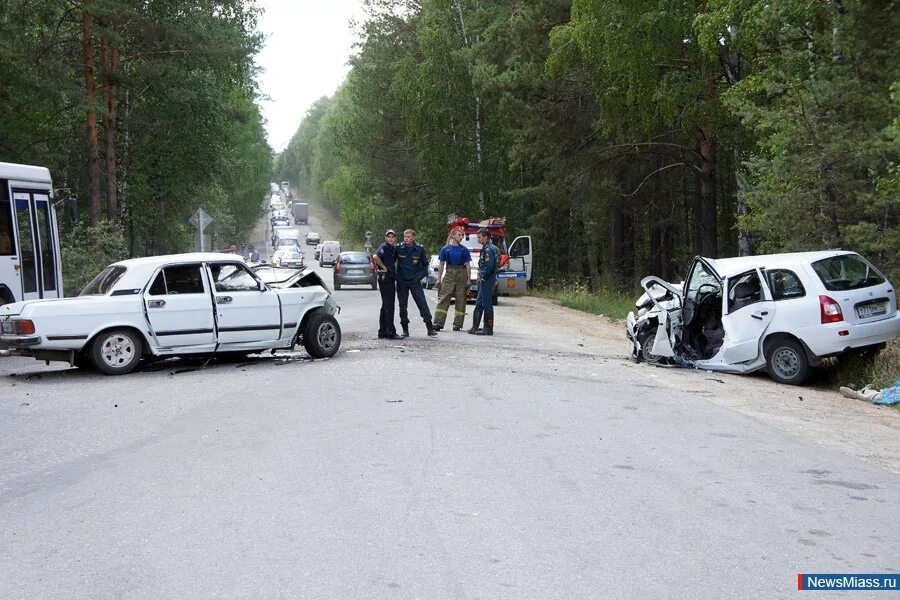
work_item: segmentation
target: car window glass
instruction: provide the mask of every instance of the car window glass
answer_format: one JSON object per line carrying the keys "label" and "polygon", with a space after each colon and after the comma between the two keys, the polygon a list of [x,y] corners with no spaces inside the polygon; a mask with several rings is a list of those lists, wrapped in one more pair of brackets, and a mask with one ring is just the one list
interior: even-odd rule
{"label": "car window glass", "polygon": [[216,291],[221,292],[246,291],[258,291],[259,289],[257,281],[247,269],[240,265],[230,263],[226,264],[211,264],[210,268],[215,285]]}
{"label": "car window glass", "polygon": [[826,289],[832,291],[854,290],[884,283],[885,279],[868,261],[857,255],[843,255],[828,258],[812,263],[812,267],[823,283]]}
{"label": "car window glass", "polygon": [[805,290],[798,276],[792,271],[784,269],[775,269],[768,271],[767,276],[769,282],[769,286],[774,300],[782,300],[795,298],[799,298],[805,296]]}
{"label": "car window glass", "polygon": [[341,257],[341,262],[348,264],[365,264],[369,263],[369,256],[366,254],[346,254]]}
{"label": "car window glass", "polygon": [[762,292],[760,280],[756,270],[730,278],[728,282],[728,312],[732,313],[744,307],[762,300]]}
{"label": "car window glass", "polygon": [[126,271],[126,268],[122,266],[109,266],[104,269],[88,283],[79,295],[81,296],[100,295],[106,295]]}
{"label": "car window glass", "polygon": [[687,290],[686,298],[695,301],[698,299],[698,294],[717,293],[721,291],[720,285],[716,278],[708,271],[703,263],[698,261],[692,271]]}
{"label": "car window glass", "polygon": [[194,294],[203,293],[204,289],[199,265],[169,267],[164,270],[165,275],[167,294]]}
{"label": "car window glass", "polygon": [[165,295],[166,293],[165,276],[163,271],[160,271],[155,278],[153,282],[148,291],[148,294],[153,296],[160,295]]}

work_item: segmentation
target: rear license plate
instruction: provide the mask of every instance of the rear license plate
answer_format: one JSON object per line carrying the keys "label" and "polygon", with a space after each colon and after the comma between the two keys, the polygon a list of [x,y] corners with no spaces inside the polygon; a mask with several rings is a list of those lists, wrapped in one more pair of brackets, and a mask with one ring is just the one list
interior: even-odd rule
{"label": "rear license plate", "polygon": [[354,275],[363,275],[365,274],[365,270],[359,269],[351,269],[350,271],[349,269],[349,274]]}
{"label": "rear license plate", "polygon": [[883,315],[887,313],[887,304],[883,302],[876,303],[871,303],[857,306],[856,310],[859,318],[863,319]]}

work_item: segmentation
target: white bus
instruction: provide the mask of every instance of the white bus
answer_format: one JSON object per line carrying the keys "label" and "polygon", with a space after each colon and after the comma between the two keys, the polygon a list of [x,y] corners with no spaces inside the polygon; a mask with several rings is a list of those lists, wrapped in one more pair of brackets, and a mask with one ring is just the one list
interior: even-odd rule
{"label": "white bus", "polygon": [[52,199],[52,182],[48,168],[0,162],[0,305],[25,300],[63,297],[58,230],[55,211]]}

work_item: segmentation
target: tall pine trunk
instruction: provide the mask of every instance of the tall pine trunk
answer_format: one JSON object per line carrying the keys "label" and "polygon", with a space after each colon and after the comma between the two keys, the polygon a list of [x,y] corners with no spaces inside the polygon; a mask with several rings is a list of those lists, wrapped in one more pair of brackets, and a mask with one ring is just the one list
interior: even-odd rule
{"label": "tall pine trunk", "polygon": [[117,165],[116,138],[117,137],[118,73],[119,56],[118,37],[120,26],[119,18],[115,18],[113,22],[111,35],[108,28],[103,37],[103,55],[104,93],[106,108],[104,115],[105,154],[107,185],[107,218],[111,220],[118,218]]}
{"label": "tall pine trunk", "polygon": [[100,192],[100,175],[98,142],[97,119],[95,110],[96,102],[93,33],[93,18],[90,12],[90,0],[85,0],[83,5],[82,24],[83,46],[83,55],[85,67],[85,92],[87,109],[86,116],[86,129],[88,148],[88,157],[89,195],[90,208],[89,213],[91,226],[97,226],[99,222],[101,201]]}
{"label": "tall pine trunk", "polygon": [[718,256],[717,231],[717,203],[716,180],[716,147],[715,140],[711,134],[711,128],[707,126],[698,130],[697,139],[697,151],[700,158],[699,191],[698,213],[694,216],[698,220],[699,250],[701,255],[714,258]]}

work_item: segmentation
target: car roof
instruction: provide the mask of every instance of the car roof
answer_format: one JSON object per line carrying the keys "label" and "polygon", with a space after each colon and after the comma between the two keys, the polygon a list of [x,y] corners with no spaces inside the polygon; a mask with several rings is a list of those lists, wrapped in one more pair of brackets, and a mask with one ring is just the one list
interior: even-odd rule
{"label": "car roof", "polygon": [[820,251],[774,254],[715,259],[702,257],[720,276],[727,277],[739,274],[754,268],[764,268],[769,269],[797,267],[801,264],[807,264],[831,257],[856,254],[855,252],[840,250],[826,250]]}
{"label": "car roof", "polygon": [[225,262],[245,264],[243,259],[238,255],[230,253],[196,252],[145,257],[128,259],[117,262],[108,266],[120,266],[128,269],[111,289],[134,289],[141,288],[146,284],[148,279],[157,268],[170,264],[202,262]]}

